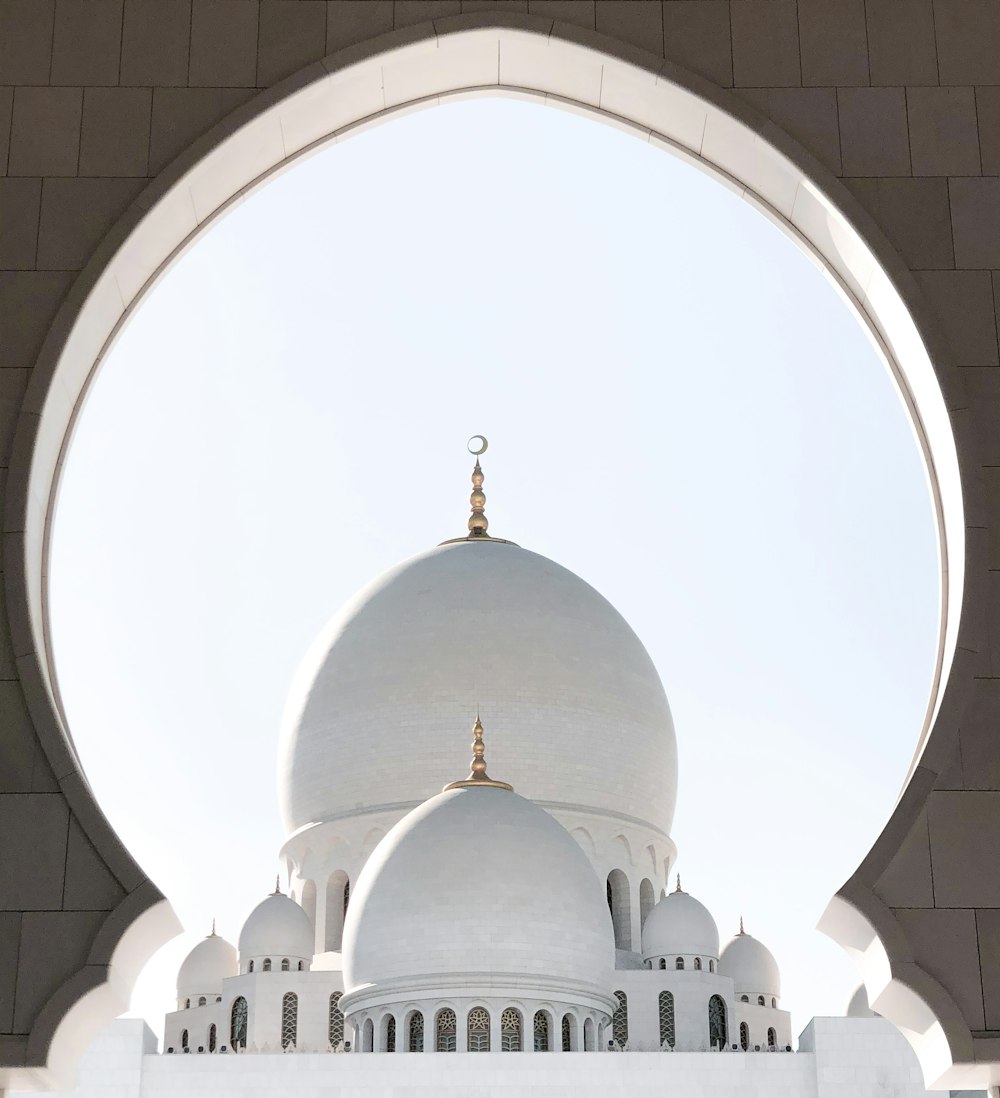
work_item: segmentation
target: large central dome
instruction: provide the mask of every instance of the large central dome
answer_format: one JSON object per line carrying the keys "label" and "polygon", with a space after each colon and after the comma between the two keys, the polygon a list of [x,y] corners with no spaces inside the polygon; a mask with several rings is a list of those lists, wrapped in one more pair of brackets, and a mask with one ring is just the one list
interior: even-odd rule
{"label": "large central dome", "polygon": [[581,578],[544,557],[509,543],[480,538],[449,543],[415,557],[384,574],[351,600],[323,631],[298,672],[286,713],[280,752],[279,790],[287,832],[366,808],[409,807],[435,794],[454,767],[457,748],[454,729],[466,727],[479,709],[492,728],[491,761],[524,796],[555,808],[597,810],[641,821],[669,834],[676,799],[676,746],[670,712],[660,679],[642,643],[615,608]]}

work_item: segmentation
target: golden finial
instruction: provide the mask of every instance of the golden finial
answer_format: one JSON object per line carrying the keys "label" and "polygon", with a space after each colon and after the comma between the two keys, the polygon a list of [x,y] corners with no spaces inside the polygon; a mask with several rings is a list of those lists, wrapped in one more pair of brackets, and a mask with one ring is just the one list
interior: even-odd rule
{"label": "golden finial", "polygon": [[281,895],[280,882],[280,874],[276,874],[275,889],[273,895]]}
{"label": "golden finial", "polygon": [[743,916],[741,914],[740,918],[739,931],[739,935],[745,935],[743,920]]}
{"label": "golden finial", "polygon": [[483,787],[501,788],[512,792],[513,787],[507,783],[493,780],[487,774],[485,758],[485,747],[483,737],[483,727],[478,714],[474,727],[474,740],[472,746],[473,755],[470,774],[466,779],[450,783],[444,787],[444,791],[460,788]]}
{"label": "golden finial", "polygon": [[213,918],[212,923],[212,928],[209,937],[213,937],[217,936],[216,933],[216,920],[217,919]]}
{"label": "golden finial", "polygon": [[472,511],[468,521],[469,538],[488,538],[488,521],[484,513],[486,497],[482,487],[484,480],[484,476],[478,459],[488,448],[488,440],[483,435],[473,435],[468,442],[468,448],[470,453],[477,457],[472,476],[473,491],[470,496],[470,503]]}
{"label": "golden finial", "polygon": [[681,881],[679,873],[677,873],[676,878],[676,883],[675,892],[682,892]]}

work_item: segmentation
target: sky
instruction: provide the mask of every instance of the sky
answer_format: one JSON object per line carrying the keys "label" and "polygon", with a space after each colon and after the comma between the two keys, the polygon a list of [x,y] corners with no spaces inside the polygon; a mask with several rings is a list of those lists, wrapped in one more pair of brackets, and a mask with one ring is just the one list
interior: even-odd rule
{"label": "sky", "polygon": [[776,954],[795,1034],[816,1014],[840,1014],[859,978],[844,952],[814,928],[828,900],[862,860],[893,807],[921,728],[936,654],[939,593],[937,548],[926,471],[895,385],[849,306],[801,249],[734,193],[661,149],[587,118],[519,100],[448,102],[369,130],[317,153],[250,196],[193,244],[146,297],[100,369],[75,432],[57,502],[50,569],[51,625],[57,673],[71,732],[100,804],[134,856],[173,903],[186,932],[158,952],[137,982],[131,1008],[160,1032],[182,958],[212,926],[235,943],[245,916],[273,887],[283,835],[276,796],[276,745],[287,689],[308,645],[340,605],[379,572],[465,529],[471,462],[465,440],[479,432],[491,440],[484,462],[490,531],[557,560],[600,590],[636,629],[662,676],[677,727],[680,790],[673,830],[684,887],[712,910],[725,943],[740,920]]}

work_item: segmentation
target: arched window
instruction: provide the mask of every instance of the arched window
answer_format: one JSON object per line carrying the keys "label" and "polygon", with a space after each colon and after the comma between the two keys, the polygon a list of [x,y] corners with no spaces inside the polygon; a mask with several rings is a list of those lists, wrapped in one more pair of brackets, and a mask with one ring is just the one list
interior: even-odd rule
{"label": "arched window", "polygon": [[773,1027],[768,1029],[767,1034],[768,1047],[772,1050],[775,1050],[777,1046],[777,1036],[776,1031]]}
{"label": "arched window", "polygon": [[215,1052],[217,1047],[217,1029],[215,1023],[209,1026],[208,1041],[208,1046],[209,1052]]}
{"label": "arched window", "polygon": [[190,997],[185,999],[184,1008],[186,1009],[190,1009],[191,1003]]}
{"label": "arched window", "polygon": [[250,959],[248,967],[248,972],[253,973],[254,971],[254,961]]}
{"label": "arched window", "polygon": [[627,997],[624,991],[618,990],[613,993],[617,1000],[617,1005],[612,1018],[612,1036],[616,1043],[623,1048],[628,1041],[629,1032],[628,1025],[628,1008]]}
{"label": "arched window", "polygon": [[771,1006],[772,1008],[776,1008],[776,998],[772,996],[771,999]]}
{"label": "arched window", "polygon": [[339,951],[342,947],[343,916],[346,908],[346,897],[347,875],[341,870],[337,870],[328,877],[325,890],[326,896],[324,919],[320,939],[323,943],[326,951]]}
{"label": "arched window", "polygon": [[709,972],[714,974],[715,970],[715,964],[714,960],[710,959],[709,962]]}
{"label": "arched window", "polygon": [[696,957],[694,960],[694,970],[698,971],[702,971],[702,962],[700,957]]}
{"label": "arched window", "polygon": [[281,971],[286,972],[290,970],[290,962],[288,958],[284,958],[281,962]]}
{"label": "arched window", "polygon": [[757,1001],[758,1005],[763,1006],[765,1005],[765,998],[763,995],[759,995]]}
{"label": "arched window", "polygon": [[587,1018],[584,1023],[584,1047],[585,1051],[594,1051],[596,1046],[596,1035],[595,1024],[592,1018]]}
{"label": "arched window", "polygon": [[482,1008],[473,1008],[468,1014],[468,1052],[485,1052],[490,1051],[490,1020],[487,1011]]}
{"label": "arched window", "polygon": [[572,1019],[570,1014],[564,1014],[561,1025],[561,1032],[562,1052],[568,1052],[572,1051]]}
{"label": "arched window", "polygon": [[549,1028],[549,1022],[548,1015],[543,1011],[540,1010],[535,1013],[533,1023],[534,1051],[539,1052],[550,1051]]}
{"label": "arched window", "polygon": [[206,1005],[207,1001],[206,996],[202,996],[198,998],[198,1006],[202,1006]]}
{"label": "arched window", "polygon": [[299,962],[298,960],[297,970],[299,971],[303,971],[304,969],[304,962],[300,960]]}
{"label": "arched window", "polygon": [[655,904],[655,895],[651,881],[647,877],[641,881],[639,892],[640,914],[640,926],[643,927],[649,913]]}
{"label": "arched window", "polygon": [[364,1021],[362,1032],[362,1052],[372,1052],[374,1048],[374,1025],[372,1019],[368,1018]]}
{"label": "arched window", "polygon": [[675,961],[675,970],[684,970],[685,964],[683,957],[677,957]]}
{"label": "arched window", "polygon": [[289,992],[284,994],[282,1001],[281,1030],[281,1043],[283,1050],[295,1045],[297,1038],[297,1015],[298,999],[295,993]]}
{"label": "arched window", "polygon": [[247,1000],[241,996],[234,1001],[231,1011],[230,1047],[234,1049],[246,1047],[247,1041],[248,1019],[248,1009]]}
{"label": "arched window", "polygon": [[746,996],[745,994],[740,996],[740,1001],[744,1003],[749,1003],[749,999],[747,995]]}
{"label": "arched window", "polygon": [[666,964],[666,958],[659,958],[659,970],[666,970],[667,965]]}
{"label": "arched window", "polygon": [[631,935],[630,891],[628,879],[621,870],[615,869],[607,877],[607,891],[615,937],[615,945],[617,949],[628,950],[632,949]]}
{"label": "arched window", "polygon": [[441,1052],[451,1052],[456,1051],[457,1031],[457,1019],[454,1011],[446,1007],[438,1012],[436,1022],[436,1051]]}
{"label": "arched window", "polygon": [[187,1029],[183,1029],[181,1036],[181,1045],[182,1049],[187,1050],[189,1046],[189,1034]]}
{"label": "arched window", "polygon": [[674,997],[670,991],[662,991],[659,996],[659,1032],[661,1049],[665,1044],[672,1049],[675,1045],[675,1018]]}
{"label": "arched window", "polygon": [[522,1048],[521,1038],[522,1030],[522,1022],[520,1012],[513,1008],[507,1008],[502,1011],[501,1018],[501,1052],[519,1052]]}
{"label": "arched window", "polygon": [[423,1016],[421,1012],[417,1011],[410,1015],[408,1026],[408,1051],[413,1052],[424,1052],[424,1031]]}
{"label": "arched window", "polygon": [[331,1047],[335,1049],[344,1041],[344,1016],[339,1006],[342,992],[336,991],[330,994],[328,1010],[328,1040]]}
{"label": "arched window", "polygon": [[743,1051],[748,1051],[750,1042],[749,1029],[747,1022],[741,1022],[740,1027],[740,1045]]}
{"label": "arched window", "polygon": [[382,1048],[387,1052],[396,1052],[396,1028],[395,1017],[391,1014],[386,1016],[383,1022],[383,1037]]}
{"label": "arched window", "polygon": [[265,958],[262,963],[262,971],[267,972],[271,971],[272,965],[270,958]]}
{"label": "arched window", "polygon": [[709,1023],[709,1044],[713,1049],[726,1048],[728,1038],[725,1003],[719,995],[713,995],[709,1001],[708,1019]]}

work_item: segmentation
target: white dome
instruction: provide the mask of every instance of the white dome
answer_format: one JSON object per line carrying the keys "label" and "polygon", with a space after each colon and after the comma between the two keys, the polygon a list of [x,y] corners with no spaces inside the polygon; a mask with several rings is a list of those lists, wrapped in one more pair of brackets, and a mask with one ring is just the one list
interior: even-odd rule
{"label": "white dome", "polygon": [[720,956],[719,973],[734,980],[736,994],[760,995],[780,997],[780,973],[775,959],[766,946],[752,936],[741,931],[728,942]]}
{"label": "white dome", "polygon": [[[614,607],[583,580],[547,558],[509,543],[465,540],[420,554],[384,574],[349,602],[323,631],[300,668],[286,708],[280,755],[279,790],[287,832],[364,807],[407,807],[421,803],[441,786],[441,775],[454,771],[456,729],[465,728],[478,707],[501,731],[491,746],[491,762],[525,796],[551,807],[592,808],[643,820],[669,834],[676,798],[676,746],[670,712],[660,679],[642,643]],[[384,745],[386,734],[406,739],[408,766],[386,771]],[[557,765],[572,745],[573,766]]]}
{"label": "white dome", "polygon": [[268,897],[255,907],[244,924],[239,937],[239,952],[241,963],[250,959],[270,957],[276,966],[283,958],[304,960],[313,958],[314,934],[310,918],[299,905],[289,897],[277,892]]}
{"label": "white dome", "polygon": [[642,929],[642,954],[644,961],[654,957],[693,956],[719,959],[719,932],[714,918],[705,906],[689,894],[678,890],[663,897],[648,914]]}
{"label": "white dome", "polygon": [[237,955],[234,946],[213,932],[191,950],[179,968],[177,980],[177,994],[179,998],[213,994],[221,994],[223,980],[238,973]]}
{"label": "white dome", "polygon": [[352,893],[344,930],[343,970],[346,992],[368,989],[374,994],[397,993],[402,999],[431,984],[443,993],[490,985],[514,976],[520,993],[611,1003],[606,988],[614,966],[614,934],[601,886],[581,847],[553,817],[526,798],[500,788],[449,789],[414,809],[383,838],[367,862]]}

